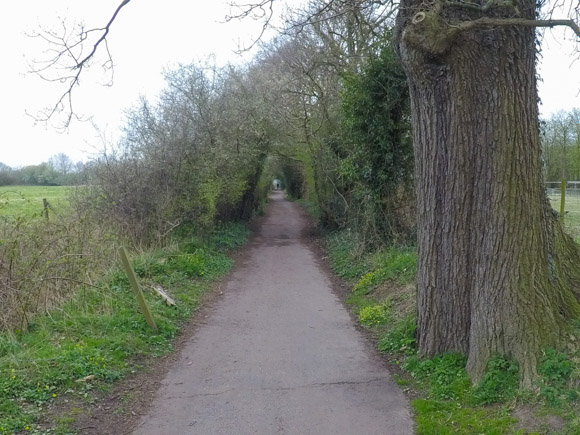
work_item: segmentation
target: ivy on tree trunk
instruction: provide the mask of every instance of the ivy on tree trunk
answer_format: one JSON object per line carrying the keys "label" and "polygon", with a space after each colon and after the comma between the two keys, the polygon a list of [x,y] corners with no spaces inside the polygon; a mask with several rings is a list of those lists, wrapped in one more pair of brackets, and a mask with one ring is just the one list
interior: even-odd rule
{"label": "ivy on tree trunk", "polygon": [[523,386],[530,386],[536,374],[536,364],[542,348],[560,344],[568,320],[580,314],[578,285],[580,280],[578,247],[561,229],[547,199],[544,187],[540,154],[535,63],[535,35],[532,26],[487,26],[482,28],[465,24],[483,18],[497,20],[518,16],[528,21],[535,18],[535,1],[527,0],[481,5],[438,1],[429,4],[421,0],[402,0],[397,20],[396,47],[409,79],[414,141],[419,253],[417,279],[419,352],[425,356],[457,351],[467,355],[467,371],[475,382],[483,375],[489,358],[497,353],[513,358],[519,363]]}

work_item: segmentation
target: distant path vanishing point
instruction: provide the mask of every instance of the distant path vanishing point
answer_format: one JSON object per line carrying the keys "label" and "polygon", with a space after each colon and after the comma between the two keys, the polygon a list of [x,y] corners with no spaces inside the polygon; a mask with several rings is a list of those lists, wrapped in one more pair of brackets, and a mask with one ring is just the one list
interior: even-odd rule
{"label": "distant path vanishing point", "polygon": [[133,434],[139,435],[230,434],[257,434],[370,435],[374,434],[405,435],[414,433],[407,398],[393,382],[382,362],[373,352],[332,290],[331,283],[301,236],[307,224],[298,205],[285,200],[282,191],[271,195],[268,213],[246,252],[224,286],[224,295],[184,348],[157,392],[148,415],[142,418]]}

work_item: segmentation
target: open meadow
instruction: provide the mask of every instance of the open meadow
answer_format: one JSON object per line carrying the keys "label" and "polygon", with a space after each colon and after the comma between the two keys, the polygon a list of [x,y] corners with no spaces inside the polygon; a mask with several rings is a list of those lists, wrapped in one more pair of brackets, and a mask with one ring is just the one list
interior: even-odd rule
{"label": "open meadow", "polygon": [[57,213],[68,205],[67,195],[70,191],[71,187],[65,186],[0,186],[0,216],[26,217],[43,216],[43,199],[46,199],[50,205]]}
{"label": "open meadow", "polygon": [[[72,188],[68,186],[0,186],[0,216],[27,217],[43,217],[43,199],[47,200],[52,208],[58,213],[64,210],[68,205],[68,200],[67,196]],[[564,223],[570,234],[578,241],[580,241],[580,191],[576,190],[568,190],[565,201],[565,213]],[[548,195],[553,208],[558,212],[560,208],[560,194],[551,188]]]}
{"label": "open meadow", "polygon": [[[580,242],[580,192],[576,190],[566,190],[564,224],[569,234],[578,242]],[[559,212],[560,208],[560,193],[556,194],[548,194],[552,207]]]}

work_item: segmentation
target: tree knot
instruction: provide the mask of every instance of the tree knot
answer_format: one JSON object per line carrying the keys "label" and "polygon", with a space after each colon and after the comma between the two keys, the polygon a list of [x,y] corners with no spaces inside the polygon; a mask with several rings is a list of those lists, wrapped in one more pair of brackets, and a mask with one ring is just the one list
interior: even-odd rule
{"label": "tree knot", "polygon": [[409,44],[431,55],[440,55],[445,53],[450,47],[460,30],[447,24],[436,11],[432,10],[417,12],[412,18],[409,25],[408,24],[403,32],[403,40]]}

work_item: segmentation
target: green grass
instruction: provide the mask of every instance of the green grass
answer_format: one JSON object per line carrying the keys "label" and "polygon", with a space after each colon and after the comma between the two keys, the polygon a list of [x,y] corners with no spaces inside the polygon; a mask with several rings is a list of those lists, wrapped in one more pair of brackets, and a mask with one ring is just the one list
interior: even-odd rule
{"label": "green grass", "polygon": [[338,276],[351,282],[358,279],[373,267],[372,266],[369,256],[364,254],[361,250],[355,233],[347,230],[328,234],[325,239],[326,249],[328,253],[332,269]]}
{"label": "green grass", "polygon": [[358,292],[367,293],[380,284],[386,281],[392,281],[399,284],[407,284],[412,282],[416,273],[416,265],[417,257],[414,249],[400,248],[393,248],[381,251],[369,256],[369,263],[372,269],[371,271],[363,275],[353,287],[353,292]]}
{"label": "green grass", "polygon": [[[570,234],[574,237],[577,242],[580,242],[580,195],[571,193],[566,196],[565,203],[565,207],[564,224]],[[548,195],[552,206],[559,214],[560,208],[560,201],[561,199],[559,195]]]}
{"label": "green grass", "polygon": [[[245,243],[248,233],[244,225],[227,225],[209,237],[210,242],[202,246],[197,239],[183,238],[166,249],[134,255],[133,264],[145,291],[145,295],[158,327],[157,331],[151,330],[146,324],[125,275],[119,270],[113,271],[95,287],[81,288],[66,304],[44,316],[35,317],[26,333],[0,333],[0,435],[21,431],[41,431],[36,424],[52,401],[57,401],[62,395],[85,401],[92,401],[92,391],[106,389],[108,385],[139,369],[145,358],[163,356],[172,350],[172,341],[181,326],[198,308],[213,281],[227,272],[233,263],[226,254],[229,250]],[[150,288],[151,284],[161,285],[176,300],[176,307],[167,306]],[[56,426],[66,426],[67,421],[57,418]]]}
{"label": "green grass", "polygon": [[[415,307],[408,301],[415,298],[413,283],[416,267],[416,254],[412,248],[396,247],[373,253],[361,252],[356,235],[347,230],[326,235],[325,245],[333,270],[352,285],[352,291],[347,299],[362,325],[369,329],[376,338],[379,350],[387,354],[389,359],[403,368],[405,375],[397,377],[396,381],[402,388],[415,390],[420,397],[411,402],[417,421],[417,433],[422,435],[461,434],[510,434],[545,433],[580,434],[580,388],[580,353],[565,354],[547,348],[538,366],[539,378],[535,391],[519,390],[519,376],[517,364],[498,355],[488,361],[487,372],[477,385],[472,385],[465,370],[465,357],[457,354],[445,354],[429,359],[422,359],[417,356],[415,332],[416,328]],[[525,408],[535,419],[529,426],[522,429],[513,414],[517,408]],[[549,418],[561,419],[564,428],[558,432],[549,428]],[[580,337],[580,321],[571,332],[572,337]]]}
{"label": "green grass", "polygon": [[412,405],[417,415],[417,433],[423,435],[449,435],[453,434],[470,435],[476,434],[499,435],[514,433],[513,426],[516,420],[497,409],[488,409],[466,408],[456,401],[449,401],[443,402],[439,400],[423,399],[412,400]]}
{"label": "green grass", "polygon": [[47,199],[51,206],[55,209],[57,213],[68,206],[67,195],[71,188],[66,186],[0,186],[0,216],[7,216],[16,217],[21,216],[26,217],[43,216],[43,198]]}

